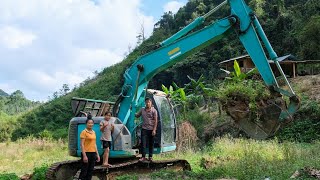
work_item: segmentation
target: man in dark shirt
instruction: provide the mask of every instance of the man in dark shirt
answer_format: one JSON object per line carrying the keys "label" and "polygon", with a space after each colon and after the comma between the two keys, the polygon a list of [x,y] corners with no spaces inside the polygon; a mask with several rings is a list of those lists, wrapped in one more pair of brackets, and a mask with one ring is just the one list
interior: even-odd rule
{"label": "man in dark shirt", "polygon": [[146,106],[139,111],[139,112],[134,115],[137,117],[143,116],[142,117],[143,120],[141,134],[142,154],[142,159],[141,157],[140,161],[146,161],[146,157],[145,159],[146,153],[146,145],[148,141],[149,147],[149,161],[152,161],[153,148],[154,144],[154,136],[156,135],[156,131],[158,122],[158,117],[157,110],[152,106],[152,102],[150,98],[146,98],[145,100],[145,104]]}

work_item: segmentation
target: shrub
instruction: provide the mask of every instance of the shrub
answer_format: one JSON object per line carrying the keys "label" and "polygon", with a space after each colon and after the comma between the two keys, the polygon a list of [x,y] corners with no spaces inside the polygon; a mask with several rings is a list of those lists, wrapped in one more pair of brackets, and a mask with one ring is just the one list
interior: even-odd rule
{"label": "shrub", "polygon": [[12,173],[7,173],[3,174],[0,174],[0,179],[3,180],[20,180],[20,179],[16,174]]}
{"label": "shrub", "polygon": [[43,131],[39,133],[39,137],[43,139],[52,139],[53,137],[53,136],[52,132],[49,131],[45,129],[44,131],[43,129]]}
{"label": "shrub", "polygon": [[129,175],[124,175],[116,177],[116,180],[129,180],[127,179],[132,180],[138,180],[139,179],[137,175],[131,175],[133,174]]}
{"label": "shrub", "polygon": [[34,168],[33,177],[32,175],[32,180],[43,180],[45,179],[45,175],[48,168],[48,166],[46,165],[41,165],[43,166]]}
{"label": "shrub", "polygon": [[232,99],[236,97],[240,98],[244,101],[247,101],[249,104],[250,110],[256,110],[256,102],[260,100],[270,98],[270,93],[262,81],[247,80],[245,81],[239,82],[237,83],[233,82],[229,83],[227,82],[221,85],[217,93],[215,93],[222,104],[225,104],[227,101]]}
{"label": "shrub", "polygon": [[315,101],[307,99],[308,98],[303,98],[301,104],[303,104],[302,106],[295,115],[295,119],[293,123],[289,126],[283,129],[277,136],[280,140],[285,140],[303,142],[307,142],[307,143],[315,141],[320,139],[320,108],[319,104]]}
{"label": "shrub", "polygon": [[52,137],[55,139],[66,139],[68,136],[68,129],[64,128],[59,128],[61,129],[57,129],[52,132]]}
{"label": "shrub", "polygon": [[4,142],[10,140],[11,140],[12,134],[17,125],[17,116],[9,115],[5,113],[0,110],[0,120],[1,124],[0,129],[0,142]]}

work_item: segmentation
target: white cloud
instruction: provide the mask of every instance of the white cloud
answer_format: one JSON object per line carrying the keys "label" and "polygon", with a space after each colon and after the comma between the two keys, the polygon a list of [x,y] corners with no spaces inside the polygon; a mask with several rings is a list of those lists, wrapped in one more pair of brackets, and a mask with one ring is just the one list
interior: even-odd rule
{"label": "white cloud", "polygon": [[39,90],[46,91],[50,89],[54,89],[61,88],[63,83],[64,84],[74,84],[80,82],[85,77],[79,76],[80,72],[79,74],[75,74],[66,72],[56,72],[52,74],[39,70],[35,69],[31,70],[27,70],[24,76],[26,79],[26,83],[32,86],[37,86]]}
{"label": "white cloud", "polygon": [[[100,70],[103,67],[107,67],[112,65],[118,62],[122,59],[118,54],[102,49],[90,49],[82,48],[78,48],[73,50],[73,56],[74,63],[75,63],[79,64],[78,68],[87,69],[91,69],[96,68],[100,66]],[[89,59],[90,61],[87,60]]]}
{"label": "white cloud", "polygon": [[0,43],[4,45],[6,47],[12,49],[14,49],[29,45],[33,42],[32,41],[36,39],[36,35],[30,32],[24,31],[20,29],[10,26],[5,26],[1,28],[0,29]]}
{"label": "white cloud", "polygon": [[164,12],[167,12],[171,11],[174,15],[180,8],[180,7],[184,6],[185,3],[177,1],[172,1],[168,2],[168,3],[164,5],[163,10],[164,8]]}
{"label": "white cloud", "polygon": [[62,87],[62,84],[67,83],[72,87],[92,75],[95,70],[99,70],[116,63],[122,60],[124,54],[128,49],[128,45],[136,45],[136,35],[140,30],[141,23],[143,22],[146,36],[148,36],[152,33],[153,25],[155,21],[153,17],[144,15],[140,9],[141,0],[132,0],[128,1],[120,0],[45,0],[1,0],[0,5],[0,88],[6,91],[12,91],[12,87],[22,90],[25,94],[27,98],[38,100],[46,100],[48,96]]}
{"label": "white cloud", "polygon": [[10,82],[6,83],[0,83],[0,89],[5,90],[5,92],[9,94],[13,93],[15,89],[13,89],[15,88],[10,85]]}

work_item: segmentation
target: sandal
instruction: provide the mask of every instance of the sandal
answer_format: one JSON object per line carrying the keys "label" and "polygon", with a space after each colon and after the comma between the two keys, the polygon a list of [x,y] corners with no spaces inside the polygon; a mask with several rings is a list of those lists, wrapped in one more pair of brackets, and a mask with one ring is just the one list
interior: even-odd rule
{"label": "sandal", "polygon": [[103,164],[102,166],[108,168],[112,167],[112,165],[110,164],[106,164],[108,165]]}

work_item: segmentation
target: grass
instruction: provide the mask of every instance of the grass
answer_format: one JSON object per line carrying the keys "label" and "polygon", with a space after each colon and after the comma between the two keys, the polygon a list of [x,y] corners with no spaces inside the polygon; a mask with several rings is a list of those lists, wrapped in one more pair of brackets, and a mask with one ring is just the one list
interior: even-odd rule
{"label": "grass", "polygon": [[69,156],[67,150],[67,143],[60,140],[36,139],[28,136],[28,138],[14,142],[0,143],[0,174],[9,173],[14,173],[19,176],[30,173],[29,174],[33,173],[34,168],[38,168],[51,165],[52,163],[66,160],[75,159]]}
{"label": "grass", "polygon": [[[315,142],[311,144],[287,142],[280,143],[276,140],[261,141],[244,139],[235,139],[224,137],[226,138],[217,139],[210,144],[200,148],[199,146],[195,145],[195,149],[190,149],[186,151],[168,153],[159,155],[155,155],[154,160],[173,159],[186,159],[190,164],[192,168],[192,172],[183,172],[159,171],[143,177],[145,178],[156,179],[215,179],[220,178],[251,179],[263,179],[268,176],[271,179],[289,179],[294,172],[305,167],[313,167],[320,170],[320,157],[318,152],[320,148],[320,142]],[[39,169],[45,165],[49,165],[56,162],[74,158],[67,155],[67,145],[64,141],[42,140],[31,138],[21,140],[14,142],[0,143],[0,174],[7,174],[0,177],[14,176],[9,173],[14,173],[19,176],[28,173],[32,173],[34,169]],[[117,179],[139,179],[140,176],[136,174],[132,174],[119,177]],[[307,179],[310,177],[305,177],[302,179]]]}
{"label": "grass", "polygon": [[[276,140],[264,141],[241,139],[236,139],[222,138],[217,140],[211,145],[206,146],[203,150],[190,150],[183,152],[177,152],[164,154],[155,156],[155,160],[166,159],[187,159],[192,168],[192,172],[183,172],[161,171],[149,175],[151,179],[183,179],[187,178],[192,179],[206,179],[229,178],[233,178],[241,180],[250,179],[263,179],[266,177],[270,177],[270,179],[289,179],[295,171],[308,166],[320,169],[320,157],[318,151],[320,147],[320,142],[316,142],[312,144],[307,144],[287,142],[280,143]],[[304,177],[303,179],[308,179],[308,177]]]}

